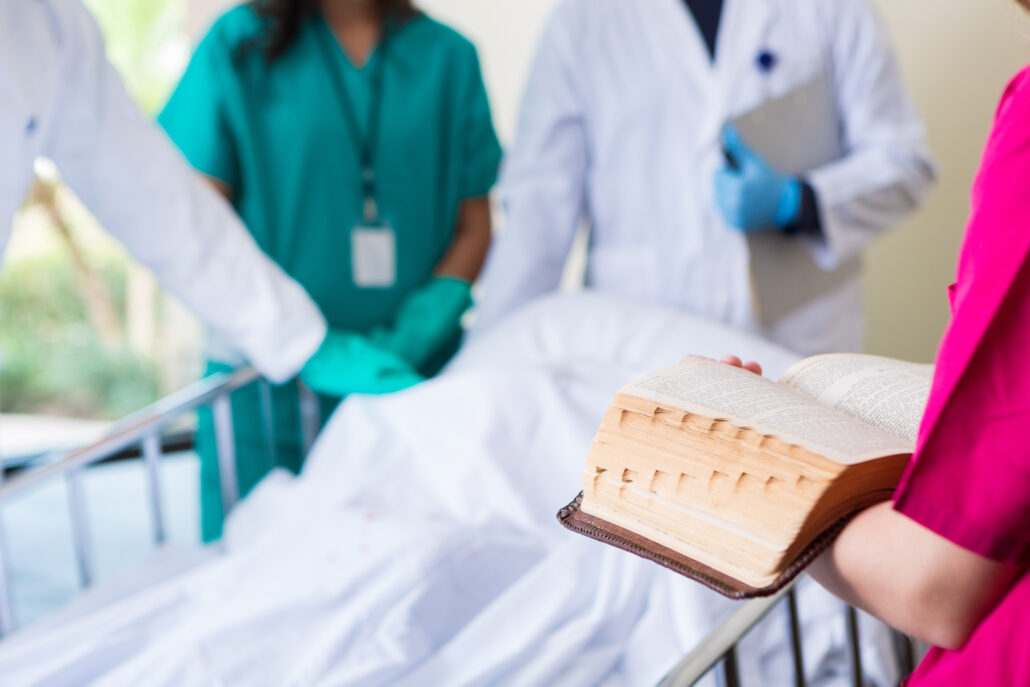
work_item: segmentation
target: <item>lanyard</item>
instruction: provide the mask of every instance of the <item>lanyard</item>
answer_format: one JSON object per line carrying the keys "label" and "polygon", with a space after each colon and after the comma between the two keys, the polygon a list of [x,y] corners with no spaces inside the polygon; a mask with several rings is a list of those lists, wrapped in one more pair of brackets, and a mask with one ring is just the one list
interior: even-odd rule
{"label": "lanyard", "polygon": [[353,101],[349,96],[334,50],[341,50],[334,43],[331,28],[323,21],[325,31],[317,31],[325,65],[330,76],[354,149],[358,153],[362,176],[361,183],[364,202],[363,210],[364,221],[370,224],[378,223],[379,219],[377,200],[377,182],[375,168],[375,149],[379,136],[384,85],[384,75],[388,41],[388,27],[384,24],[383,37],[378,48],[378,54],[373,54],[375,61],[372,73],[372,93],[369,104],[368,130],[367,135],[363,132]]}

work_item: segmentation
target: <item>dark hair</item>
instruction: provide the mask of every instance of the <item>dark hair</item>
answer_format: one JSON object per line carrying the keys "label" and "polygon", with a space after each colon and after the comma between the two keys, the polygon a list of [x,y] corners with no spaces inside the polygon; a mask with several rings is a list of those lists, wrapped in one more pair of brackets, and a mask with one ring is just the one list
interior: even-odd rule
{"label": "dark hair", "polygon": [[[318,12],[321,0],[253,0],[252,5],[256,13],[270,22],[268,34],[248,46],[258,48],[263,51],[267,61],[271,62],[282,56],[293,44],[305,23]],[[415,15],[416,11],[410,0],[374,0],[384,21],[403,22]]]}

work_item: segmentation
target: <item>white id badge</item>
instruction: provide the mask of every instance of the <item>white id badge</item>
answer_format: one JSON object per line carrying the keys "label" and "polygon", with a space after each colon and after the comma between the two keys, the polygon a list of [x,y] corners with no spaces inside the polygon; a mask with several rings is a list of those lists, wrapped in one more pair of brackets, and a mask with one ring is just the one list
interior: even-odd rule
{"label": "white id badge", "polygon": [[352,272],[355,285],[362,288],[389,288],[396,284],[396,240],[394,231],[387,225],[360,225],[353,228],[351,236]]}

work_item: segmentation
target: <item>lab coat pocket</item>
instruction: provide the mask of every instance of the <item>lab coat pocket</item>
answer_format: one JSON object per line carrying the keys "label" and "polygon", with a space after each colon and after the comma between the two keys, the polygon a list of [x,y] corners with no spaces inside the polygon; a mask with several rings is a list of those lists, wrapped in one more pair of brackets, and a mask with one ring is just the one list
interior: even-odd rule
{"label": "lab coat pocket", "polygon": [[657,246],[649,244],[620,244],[600,247],[593,247],[589,256],[587,268],[587,285],[603,290],[616,291],[630,297],[654,297],[659,287],[658,276],[664,271],[658,259],[663,255],[662,249]]}
{"label": "lab coat pocket", "polygon": [[726,102],[729,114],[734,117],[760,108],[769,101],[781,98],[821,78],[825,78],[832,83],[833,66],[828,54],[819,47],[812,45],[798,45],[796,36],[784,35],[777,33],[750,52],[745,52],[738,71],[733,80],[725,84],[729,94]]}

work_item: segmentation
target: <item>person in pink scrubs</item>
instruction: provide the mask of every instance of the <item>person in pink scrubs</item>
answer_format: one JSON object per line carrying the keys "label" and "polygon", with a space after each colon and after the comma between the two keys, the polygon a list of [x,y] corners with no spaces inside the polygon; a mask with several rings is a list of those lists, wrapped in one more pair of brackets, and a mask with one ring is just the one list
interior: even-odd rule
{"label": "person in pink scrubs", "polygon": [[[953,314],[939,351],[932,390],[915,453],[892,500],[860,514],[808,572],[826,588],[848,602],[935,646],[905,684],[909,687],[1030,687],[1030,364],[1026,364],[1030,348],[1030,66],[1011,81],[1003,97],[972,194],[972,213],[960,255],[957,281],[949,290]],[[759,365],[748,362],[744,367],[760,373]],[[724,361],[740,366],[742,361],[732,357]]]}

